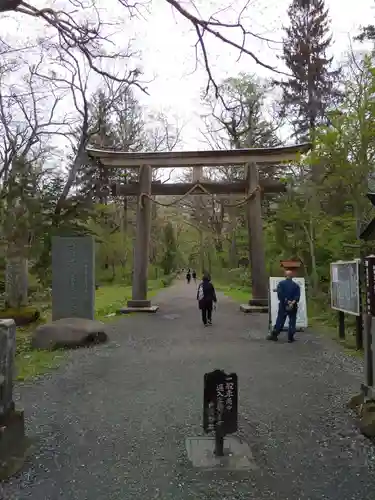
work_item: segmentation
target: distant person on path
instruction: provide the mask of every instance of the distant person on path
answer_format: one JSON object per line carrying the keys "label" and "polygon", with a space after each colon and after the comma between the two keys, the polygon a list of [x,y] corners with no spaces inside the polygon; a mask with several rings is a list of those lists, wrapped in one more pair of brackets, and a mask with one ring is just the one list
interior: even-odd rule
{"label": "distant person on path", "polygon": [[195,270],[193,270],[192,273],[192,277],[194,281],[195,284],[196,282],[197,275]]}
{"label": "distant person on path", "polygon": [[200,311],[201,309],[202,319],[204,326],[212,325],[212,313],[213,305],[217,303],[217,299],[215,289],[213,285],[210,280],[210,276],[206,273],[205,273],[200,284],[199,284],[197,292],[197,298]]}
{"label": "distant person on path", "polygon": [[289,318],[288,337],[288,342],[291,343],[295,340],[294,337],[296,330],[296,324],[298,305],[300,298],[300,286],[292,279],[293,275],[292,271],[285,271],[285,279],[280,282],[277,287],[277,293],[279,301],[278,315],[277,316],[276,323],[271,334],[267,338],[268,340],[277,341],[278,337],[284,326],[286,319]]}
{"label": "distant person on path", "polygon": [[186,278],[188,284],[189,284],[191,280],[191,273],[189,268],[186,275]]}

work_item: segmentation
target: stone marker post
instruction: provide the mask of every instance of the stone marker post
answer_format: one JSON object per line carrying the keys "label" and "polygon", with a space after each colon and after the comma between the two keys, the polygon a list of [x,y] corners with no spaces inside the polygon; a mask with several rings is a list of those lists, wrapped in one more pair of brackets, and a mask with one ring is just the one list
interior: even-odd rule
{"label": "stone marker post", "polygon": [[6,479],[20,469],[23,463],[28,445],[25,435],[24,416],[23,411],[16,411],[13,399],[13,388],[15,364],[16,336],[16,326],[13,319],[0,320],[0,480]]}
{"label": "stone marker post", "polygon": [[[248,201],[248,214],[247,219],[248,223],[249,243],[249,255],[251,267],[252,289],[252,299],[250,299],[249,304],[255,306],[268,306],[268,279],[266,270],[265,251],[263,232],[263,228],[261,202],[261,194],[258,190]],[[256,164],[249,164],[247,168],[248,174],[248,192],[250,193],[258,187],[259,183],[259,172]]]}
{"label": "stone marker post", "polygon": [[[136,234],[134,250],[134,256],[132,290],[132,299],[127,302],[128,308],[132,308],[147,309],[151,308],[151,302],[147,299],[148,283],[148,272],[149,254],[151,230],[151,194],[152,168],[148,165],[141,165],[139,172],[139,182],[140,194],[138,198],[137,214],[136,219]],[[126,308],[122,311],[126,313]]]}
{"label": "stone marker post", "polygon": [[64,318],[73,318],[94,319],[95,299],[95,244],[93,236],[78,236],[76,237],[53,237],[52,242],[52,317],[53,321]]}

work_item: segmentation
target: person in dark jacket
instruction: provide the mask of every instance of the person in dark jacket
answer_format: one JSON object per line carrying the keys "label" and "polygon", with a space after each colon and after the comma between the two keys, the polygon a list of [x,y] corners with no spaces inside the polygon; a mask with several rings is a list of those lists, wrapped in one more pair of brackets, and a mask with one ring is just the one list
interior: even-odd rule
{"label": "person in dark jacket", "polygon": [[201,309],[202,319],[204,326],[212,325],[212,315],[213,303],[217,304],[217,299],[215,289],[211,282],[210,277],[207,273],[205,273],[200,284],[199,284],[197,292],[197,298],[200,311]]}
{"label": "person in dark jacket", "polygon": [[270,340],[277,341],[278,337],[284,326],[286,319],[289,318],[288,337],[288,342],[291,343],[294,341],[294,337],[296,330],[296,324],[298,305],[300,298],[300,286],[292,279],[293,275],[291,271],[286,271],[285,275],[286,278],[278,284],[277,291],[279,302],[279,307],[276,322],[272,332],[267,338]]}
{"label": "person in dark jacket", "polygon": [[194,281],[195,284],[196,282],[197,275],[195,270],[193,270],[192,273],[192,277]]}
{"label": "person in dark jacket", "polygon": [[191,273],[189,268],[186,275],[186,278],[188,284],[189,284],[191,280]]}

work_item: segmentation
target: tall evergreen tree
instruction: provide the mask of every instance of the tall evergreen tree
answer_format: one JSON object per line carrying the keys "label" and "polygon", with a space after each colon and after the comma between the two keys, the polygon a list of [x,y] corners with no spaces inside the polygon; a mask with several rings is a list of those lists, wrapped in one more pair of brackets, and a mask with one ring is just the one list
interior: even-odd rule
{"label": "tall evergreen tree", "polygon": [[361,32],[360,33],[356,38],[358,40],[362,42],[365,41],[371,41],[375,42],[375,26],[373,23],[372,25],[368,25],[361,28]]}
{"label": "tall evergreen tree", "polygon": [[289,117],[294,130],[293,135],[300,140],[307,140],[312,137],[316,127],[323,123],[327,123],[327,110],[336,103],[340,95],[336,83],[340,70],[332,70],[332,57],[327,57],[327,50],[331,44],[330,22],[324,0],[292,0],[288,10],[290,24],[285,30],[286,35],[283,46],[283,55],[281,56],[292,75],[288,80],[279,83],[283,91],[282,102],[282,114]]}
{"label": "tall evergreen tree", "polygon": [[[115,99],[100,89],[93,95],[90,104],[89,146],[95,148],[113,150],[138,151],[145,148],[145,140],[144,125],[141,108],[131,89],[127,89]],[[108,169],[105,173],[100,171],[95,165],[82,166],[76,181],[81,193],[91,193],[95,185],[110,185],[126,182],[136,178],[136,172],[125,169]],[[126,205],[126,199],[123,204]]]}

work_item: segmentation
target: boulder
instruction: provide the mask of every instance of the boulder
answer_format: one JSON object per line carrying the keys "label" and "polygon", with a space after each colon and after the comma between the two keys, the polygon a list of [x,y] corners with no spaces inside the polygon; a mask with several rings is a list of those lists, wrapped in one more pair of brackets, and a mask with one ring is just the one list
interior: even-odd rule
{"label": "boulder", "polygon": [[375,401],[367,401],[363,406],[361,414],[359,421],[359,429],[366,437],[373,438],[375,437]]}
{"label": "boulder", "polygon": [[65,318],[41,325],[33,332],[32,339],[32,348],[50,350],[63,347],[67,348],[82,347],[104,342],[108,339],[105,329],[105,324],[99,321],[80,318]]}

